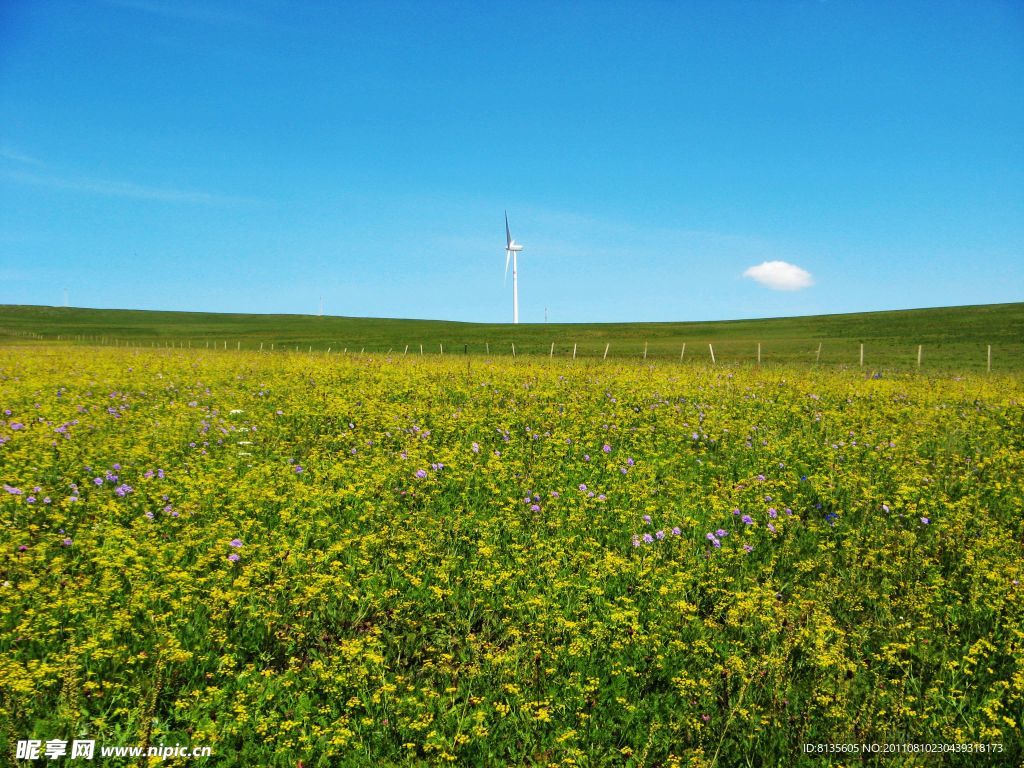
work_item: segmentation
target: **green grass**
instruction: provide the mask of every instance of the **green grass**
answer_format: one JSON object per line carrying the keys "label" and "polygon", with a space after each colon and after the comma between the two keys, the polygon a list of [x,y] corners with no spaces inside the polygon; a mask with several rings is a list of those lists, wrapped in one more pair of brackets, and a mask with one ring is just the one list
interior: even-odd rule
{"label": "green grass", "polygon": [[[419,768],[430,766],[629,768],[1024,766],[1024,563],[1019,554],[1024,535],[1024,375],[890,373],[876,380],[857,369],[689,365],[503,358],[344,356],[41,344],[0,347],[0,735],[0,764],[14,765],[17,740],[96,739],[97,760],[54,764],[120,766],[129,762],[99,757],[104,745],[181,745],[212,748],[210,759],[162,761],[163,768]],[[1000,753],[805,754],[803,744],[1000,745]]]}
{"label": "green grass", "polygon": [[764,363],[814,363],[820,343],[820,363],[832,365],[858,365],[860,343],[865,344],[865,365],[870,369],[915,367],[918,345],[923,345],[923,368],[932,369],[984,370],[987,345],[993,345],[992,369],[999,371],[1024,371],[1024,303],[1003,304],[735,321],[601,324],[487,324],[397,319],[111,310],[0,305],[0,343],[68,340],[86,343],[129,344],[147,346],[206,346],[279,349],[387,353],[417,353],[438,354],[442,344],[445,352],[511,354],[513,344],[517,355],[548,355],[571,356],[575,345],[579,358],[602,357],[608,344],[608,356],[642,358],[646,344],[648,359],[678,361],[685,342],[687,362],[710,362],[708,344],[713,344],[718,363],[754,362],[759,342]]}

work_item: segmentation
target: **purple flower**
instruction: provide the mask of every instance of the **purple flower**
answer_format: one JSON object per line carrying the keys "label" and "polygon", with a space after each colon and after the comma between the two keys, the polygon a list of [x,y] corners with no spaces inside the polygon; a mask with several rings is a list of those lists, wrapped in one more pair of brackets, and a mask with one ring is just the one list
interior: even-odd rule
{"label": "purple flower", "polygon": [[607,499],[606,498],[605,494],[602,493],[597,496],[597,498],[599,501],[603,501]]}
{"label": "purple flower", "polygon": [[62,545],[66,547],[67,547],[71,546],[73,542],[71,538],[66,538],[62,540]]}
{"label": "purple flower", "polygon": [[243,542],[239,538],[235,538],[229,543],[230,547],[239,548],[243,546]]}
{"label": "purple flower", "polygon": [[628,466],[633,466],[634,464],[635,463],[633,458],[628,458],[626,463],[627,463]]}
{"label": "purple flower", "polygon": [[296,465],[298,466],[295,466],[293,471],[297,474],[301,474],[304,470],[302,466],[300,465]]}
{"label": "purple flower", "polygon": [[146,517],[151,520],[154,519],[154,513],[151,511],[147,511],[145,514]]}
{"label": "purple flower", "polygon": [[741,519],[744,524],[748,525],[752,525],[754,523],[753,522],[752,518],[748,515],[743,515]]}
{"label": "purple flower", "polygon": [[115,488],[115,492],[119,497],[123,497],[129,493],[133,491],[133,488],[127,484],[123,484]]}
{"label": "purple flower", "polygon": [[650,515],[644,515],[643,514],[642,519],[645,523],[650,524],[652,523],[652,519]]}
{"label": "purple flower", "polygon": [[626,467],[622,467],[621,466],[620,471],[622,474],[626,474],[628,472],[628,468]]}
{"label": "purple flower", "polygon": [[610,453],[612,449],[610,445],[606,443],[602,447],[602,451],[605,453]]}
{"label": "purple flower", "polygon": [[161,468],[157,470],[157,475],[159,479],[164,479],[164,472]]}
{"label": "purple flower", "polygon": [[763,482],[767,479],[766,478],[764,474],[760,474],[758,475],[757,476],[757,480]]}
{"label": "purple flower", "polygon": [[23,552],[28,550],[28,546],[23,544],[18,546],[18,550],[19,552]]}
{"label": "purple flower", "polygon": [[420,469],[416,471],[415,475],[416,477],[421,479],[426,477],[427,475],[426,471],[424,469]]}
{"label": "purple flower", "polygon": [[551,491],[549,495],[553,498],[559,498],[560,496],[559,492],[557,491]]}
{"label": "purple flower", "polygon": [[234,553],[230,553],[227,557],[230,561],[235,562],[239,560],[241,556],[237,553],[232,552]]}
{"label": "purple flower", "polygon": [[580,485],[579,483],[578,489],[581,491],[585,491],[587,490],[587,486],[585,484],[581,483]]}
{"label": "purple flower", "polygon": [[770,508],[769,507],[768,512],[769,517],[774,518],[772,519],[777,518],[777,510],[774,508]]}
{"label": "purple flower", "polygon": [[741,512],[739,508],[735,508],[732,510],[732,514],[737,516],[741,514]]}
{"label": "purple flower", "polygon": [[16,431],[24,429],[24,424],[17,422],[12,422],[9,427],[14,431]]}
{"label": "purple flower", "polygon": [[586,461],[589,462],[591,457],[590,456],[589,454],[585,454],[583,458],[585,462]]}
{"label": "purple flower", "polygon": [[743,549],[748,553],[752,552],[754,547],[748,544],[743,544]]}
{"label": "purple flower", "polygon": [[631,539],[632,546],[635,547],[639,547],[641,543],[640,538],[636,535],[634,534]]}
{"label": "purple flower", "polygon": [[772,533],[776,533],[776,529],[773,524],[769,523],[767,526],[768,530],[772,532]]}
{"label": "purple flower", "polygon": [[927,517],[921,517],[920,519],[922,524],[926,525],[930,524],[930,519]]}
{"label": "purple flower", "polygon": [[655,535],[657,539],[662,540],[665,538],[665,534],[664,530],[658,530]]}
{"label": "purple flower", "polygon": [[26,503],[28,504],[32,504],[36,502],[36,497],[30,495],[30,496],[26,497]]}
{"label": "purple flower", "polygon": [[97,477],[93,479],[93,483],[98,486],[102,485],[104,481],[103,478]]}
{"label": "purple flower", "polygon": [[728,535],[727,531],[723,529],[718,529],[715,533],[719,538],[723,538]]}
{"label": "purple flower", "polygon": [[534,512],[539,512],[541,508],[538,504],[533,504],[530,506],[530,510]]}
{"label": "purple flower", "polygon": [[475,453],[479,453],[480,449],[480,447],[478,443],[477,442],[473,442],[471,448],[472,452]]}
{"label": "purple flower", "polygon": [[711,532],[706,533],[706,538],[710,541],[714,541],[716,538],[715,534]]}
{"label": "purple flower", "polygon": [[676,536],[682,535],[681,534],[681,529],[678,527],[674,527],[671,529],[671,533]]}
{"label": "purple flower", "polygon": [[644,542],[649,544],[653,542],[654,540],[650,533],[645,533],[642,538]]}
{"label": "purple flower", "polygon": [[786,509],[784,510],[788,517],[793,515],[793,513],[792,509],[788,508],[784,508]]}

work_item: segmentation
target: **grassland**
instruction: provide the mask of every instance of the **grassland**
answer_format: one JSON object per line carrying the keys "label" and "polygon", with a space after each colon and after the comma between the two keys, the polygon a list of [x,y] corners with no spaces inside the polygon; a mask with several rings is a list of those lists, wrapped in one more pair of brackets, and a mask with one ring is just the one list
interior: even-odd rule
{"label": "grassland", "polygon": [[709,343],[714,345],[717,362],[755,362],[759,342],[764,363],[813,363],[818,356],[824,365],[857,365],[862,342],[867,368],[915,368],[918,344],[923,346],[923,368],[934,370],[985,370],[988,344],[993,347],[992,368],[997,371],[1024,371],[1024,303],[1008,304],[788,318],[697,323],[576,324],[482,324],[410,320],[304,316],[189,313],[13,306],[0,306],[0,343],[20,343],[30,339],[153,346],[175,345],[230,348],[315,351],[383,353],[418,353],[422,344],[426,354],[451,353],[510,355],[514,344],[517,355],[546,355],[571,356],[575,345],[578,357],[602,357],[607,344],[609,358],[639,358],[647,345],[648,360],[678,361],[686,343],[686,362],[710,363]]}
{"label": "grassland", "polygon": [[[593,360],[319,355],[86,346],[47,341],[0,348],[0,729],[12,758],[16,739],[95,739],[101,744],[188,744],[213,748],[210,760],[166,760],[165,766],[658,766],[1021,765],[1024,700],[1024,492],[1024,379],[1018,374],[885,372],[880,378],[834,367],[677,365]],[[804,754],[804,743],[1000,745],[998,752],[902,753],[890,759]],[[294,334],[320,320],[296,318]]]}

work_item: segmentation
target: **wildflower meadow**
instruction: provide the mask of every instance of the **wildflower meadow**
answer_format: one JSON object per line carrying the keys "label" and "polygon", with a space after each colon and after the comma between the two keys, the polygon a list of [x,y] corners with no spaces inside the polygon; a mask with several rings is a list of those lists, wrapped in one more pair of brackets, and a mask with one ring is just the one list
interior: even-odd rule
{"label": "wildflower meadow", "polygon": [[110,348],[54,344],[0,348],[0,725],[7,764],[19,739],[99,739],[109,743],[202,745],[213,755],[130,764],[300,767],[418,765],[642,766],[857,765],[884,757],[807,751],[805,744],[999,744],[989,752],[899,753],[892,765],[1020,765],[1024,741],[1024,382],[1018,374],[915,372],[494,357],[347,355]]}

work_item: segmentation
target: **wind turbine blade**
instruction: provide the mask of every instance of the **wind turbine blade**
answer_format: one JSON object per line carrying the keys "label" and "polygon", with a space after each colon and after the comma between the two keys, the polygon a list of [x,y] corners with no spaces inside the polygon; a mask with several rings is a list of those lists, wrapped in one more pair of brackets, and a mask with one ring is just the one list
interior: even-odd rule
{"label": "wind turbine blade", "polygon": [[511,236],[508,222],[507,211],[505,213],[506,228],[507,242],[507,246],[511,244],[512,240]]}
{"label": "wind turbine blade", "polygon": [[511,255],[511,251],[507,250],[506,253],[505,276],[504,277],[503,284],[507,283],[508,269]]}

